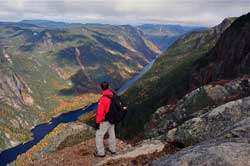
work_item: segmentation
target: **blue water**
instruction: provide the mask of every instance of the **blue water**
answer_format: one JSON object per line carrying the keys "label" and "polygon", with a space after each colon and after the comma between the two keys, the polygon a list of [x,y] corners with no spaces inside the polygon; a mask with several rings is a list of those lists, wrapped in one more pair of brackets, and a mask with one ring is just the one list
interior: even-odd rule
{"label": "blue water", "polygon": [[[57,117],[53,118],[52,119],[49,123],[46,123],[38,125],[34,128],[31,131],[33,135],[33,140],[32,140],[28,142],[6,150],[0,153],[0,166],[5,166],[15,160],[19,154],[21,154],[27,151],[35,145],[42,139],[58,125],[61,123],[66,123],[75,121],[79,118],[78,117],[86,113],[96,110],[97,106],[97,103],[94,103],[82,109],[80,109],[66,113],[64,113]],[[125,82],[115,93],[119,94],[125,90],[130,86],[136,81],[151,68],[155,61],[154,59],[152,62],[145,66],[141,72],[137,75],[131,79]]]}
{"label": "blue water", "polygon": [[116,92],[118,94],[119,94],[125,90],[140,78],[152,67],[156,59],[155,59],[152,61],[141,70],[139,74],[135,76],[131,79],[125,82]]}

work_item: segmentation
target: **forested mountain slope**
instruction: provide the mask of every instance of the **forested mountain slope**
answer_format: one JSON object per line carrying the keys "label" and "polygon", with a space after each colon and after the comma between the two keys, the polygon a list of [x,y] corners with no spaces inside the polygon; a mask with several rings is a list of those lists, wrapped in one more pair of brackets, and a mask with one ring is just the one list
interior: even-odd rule
{"label": "forested mountain slope", "polygon": [[[192,69],[194,62],[205,55],[212,48],[213,48],[219,38],[224,31],[226,29],[230,26],[234,19],[232,18],[227,18],[219,25],[202,32],[192,32],[184,36],[172,45],[169,49],[159,56],[155,63],[148,73],[147,73],[130,88],[124,93],[125,100],[128,100],[130,107],[130,111],[123,125],[125,129],[130,136],[135,134],[142,130],[144,123],[148,121],[151,115],[157,108],[170,102],[175,102],[178,98],[182,96],[189,91],[189,87],[190,73]],[[137,117],[136,119],[131,117]]]}

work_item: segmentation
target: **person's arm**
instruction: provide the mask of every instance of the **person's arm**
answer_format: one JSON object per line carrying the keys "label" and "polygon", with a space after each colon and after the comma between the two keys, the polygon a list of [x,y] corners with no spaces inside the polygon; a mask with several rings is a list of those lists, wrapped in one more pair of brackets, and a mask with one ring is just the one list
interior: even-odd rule
{"label": "person's arm", "polygon": [[101,98],[98,103],[98,105],[96,113],[96,124],[100,124],[101,122],[105,120],[105,107],[104,100]]}

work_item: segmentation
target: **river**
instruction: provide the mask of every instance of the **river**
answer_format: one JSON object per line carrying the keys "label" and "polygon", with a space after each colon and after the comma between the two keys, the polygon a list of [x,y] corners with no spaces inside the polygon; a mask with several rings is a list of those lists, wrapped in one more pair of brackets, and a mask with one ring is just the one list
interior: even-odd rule
{"label": "river", "polygon": [[[84,114],[95,110],[97,106],[97,102],[92,104],[82,109],[80,109],[66,113],[64,113],[57,117],[53,118],[52,119],[49,123],[46,123],[38,125],[31,130],[34,139],[28,142],[3,151],[0,154],[0,166],[5,166],[15,160],[16,160],[17,156],[27,151],[35,145],[42,139],[57,126],[61,123],[66,123],[75,121],[79,118],[78,117]],[[153,60],[141,70],[139,74],[135,76],[131,79],[125,82],[115,93],[120,94],[140,78],[151,68],[155,61],[156,60]]]}

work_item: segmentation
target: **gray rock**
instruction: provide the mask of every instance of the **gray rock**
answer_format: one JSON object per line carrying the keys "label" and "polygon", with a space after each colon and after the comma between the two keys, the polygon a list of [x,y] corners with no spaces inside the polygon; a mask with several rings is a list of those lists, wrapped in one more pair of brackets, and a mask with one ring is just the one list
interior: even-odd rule
{"label": "gray rock", "polygon": [[247,118],[237,123],[233,126],[228,128],[220,134],[219,133],[218,137],[227,138],[233,138],[237,137],[238,138],[250,138],[250,117]]}
{"label": "gray rock", "polygon": [[4,69],[0,68],[0,96],[2,103],[3,101],[8,105],[14,107],[15,109],[22,110],[22,106],[24,103],[23,98],[21,93],[25,90],[26,87],[25,86],[17,74],[13,72],[9,69]]}
{"label": "gray rock", "polygon": [[210,111],[217,107],[230,101],[236,100],[246,96],[250,95],[249,83],[248,78],[240,78],[230,81],[223,81],[211,84],[197,89],[186,95],[180,100],[178,101],[174,110],[171,110],[170,106],[165,106],[160,108],[153,114],[151,119],[145,126],[145,136],[148,138],[157,137],[161,135],[165,135],[171,129],[179,125],[180,125],[186,121],[195,117],[198,117],[205,113]]}
{"label": "gray rock", "polygon": [[186,146],[195,144],[202,141],[217,137],[219,135],[225,130],[231,127],[232,127],[238,122],[245,119],[245,118],[250,117],[250,97],[245,97],[247,98],[240,99],[235,101],[229,102],[214,109],[213,110],[202,115],[189,120],[184,123],[176,128],[177,129],[170,130],[167,135],[167,139],[170,141],[183,143]]}
{"label": "gray rock", "polygon": [[214,140],[186,148],[172,155],[163,156],[163,157],[157,160],[149,165],[156,166],[237,166],[250,166],[250,148],[249,139],[238,138],[236,139],[230,139]]}

